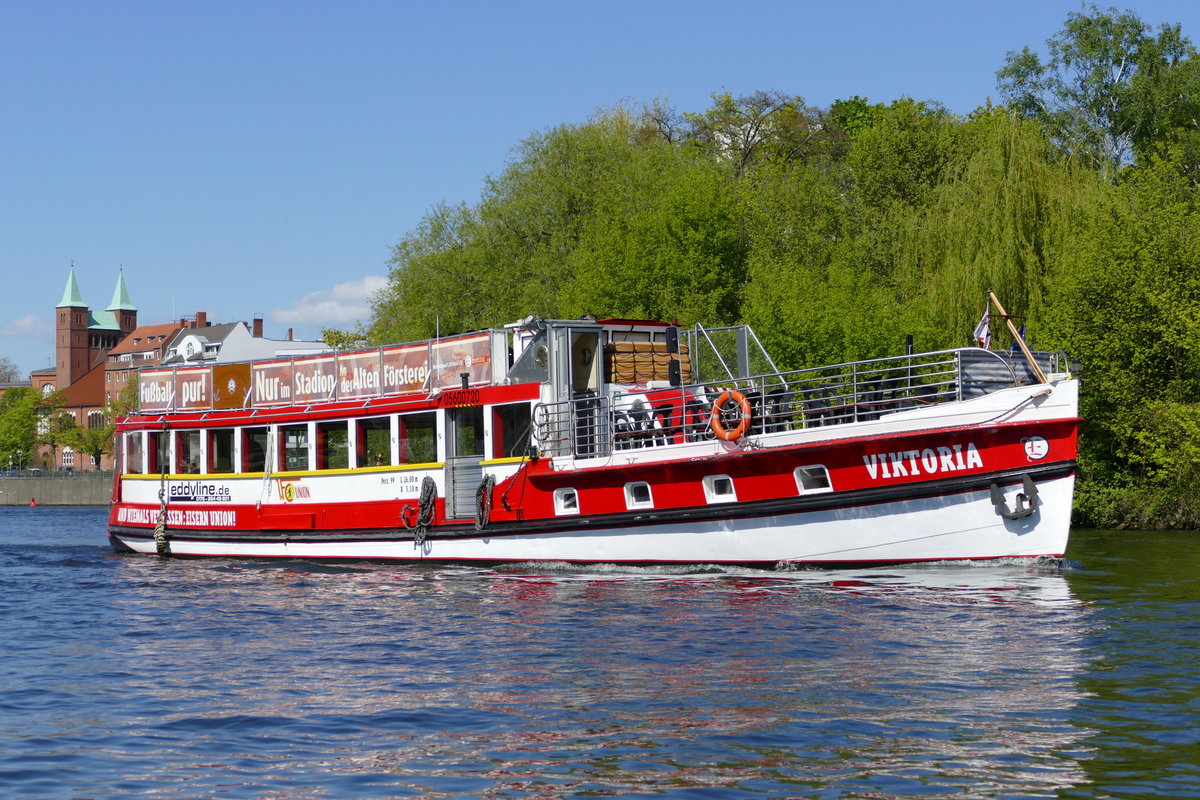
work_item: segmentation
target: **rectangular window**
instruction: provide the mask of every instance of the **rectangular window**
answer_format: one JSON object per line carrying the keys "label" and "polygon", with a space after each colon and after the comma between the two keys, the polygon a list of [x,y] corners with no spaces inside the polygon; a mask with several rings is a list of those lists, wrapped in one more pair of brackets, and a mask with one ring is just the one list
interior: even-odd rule
{"label": "rectangular window", "polygon": [[280,451],[282,471],[291,471],[306,470],[309,468],[308,449],[309,445],[308,428],[307,424],[279,426]]}
{"label": "rectangular window", "polygon": [[175,433],[176,450],[175,471],[181,474],[195,474],[200,472],[200,431],[179,431]]}
{"label": "rectangular window", "polygon": [[626,483],[624,489],[627,509],[653,508],[653,499],[650,485],[645,482]]}
{"label": "rectangular window", "polygon": [[452,408],[447,414],[451,429],[450,456],[476,456],[483,455],[483,443],[484,439],[483,422],[483,409],[479,407]]}
{"label": "rectangular window", "polygon": [[147,471],[151,474],[160,474],[170,469],[169,452],[170,441],[167,435],[156,431],[147,432],[149,462]]}
{"label": "rectangular window", "polygon": [[391,417],[361,419],[356,422],[356,467],[361,467],[389,465],[392,463],[390,433],[391,435]]}
{"label": "rectangular window", "polygon": [[404,415],[400,416],[400,464],[435,462],[437,458],[436,435],[436,414],[432,412]]}
{"label": "rectangular window", "polygon": [[832,491],[831,483],[827,468],[821,465],[812,465],[795,468],[794,474],[799,494],[807,494],[828,492]]}
{"label": "rectangular window", "polygon": [[524,455],[529,440],[531,413],[531,406],[525,403],[496,406],[493,409],[493,458],[502,458]]}
{"label": "rectangular window", "polygon": [[571,488],[561,488],[554,491],[554,499],[555,513],[558,515],[575,515],[579,513],[578,494],[576,490]]}
{"label": "rectangular window", "polygon": [[209,457],[208,472],[213,473],[234,473],[233,447],[234,443],[234,431],[230,429],[209,430]]}
{"label": "rectangular window", "polygon": [[317,461],[317,469],[347,469],[349,465],[349,445],[348,426],[346,421],[320,422],[316,427]]}
{"label": "rectangular window", "polygon": [[125,472],[133,474],[137,474],[142,473],[143,467],[142,432],[138,431],[125,434],[126,449]]}
{"label": "rectangular window", "polygon": [[266,468],[266,460],[268,452],[269,431],[267,427],[242,428],[242,472],[264,472]]}
{"label": "rectangular window", "polygon": [[703,482],[707,503],[715,503],[736,502],[737,498],[732,478],[726,475],[705,476]]}

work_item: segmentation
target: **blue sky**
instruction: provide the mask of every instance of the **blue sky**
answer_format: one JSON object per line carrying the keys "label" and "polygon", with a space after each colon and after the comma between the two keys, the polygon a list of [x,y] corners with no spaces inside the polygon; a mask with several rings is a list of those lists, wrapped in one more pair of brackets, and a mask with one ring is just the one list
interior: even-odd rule
{"label": "blue sky", "polygon": [[[961,114],[995,96],[995,74],[1008,51],[1041,46],[1081,4],[1076,0],[997,2],[654,2],[385,2],[381,0],[87,1],[13,1],[0,5],[0,195],[4,209],[0,224],[0,354],[28,370],[51,364],[53,312],[73,262],[85,301],[102,310],[111,298],[120,268],[143,325],[203,311],[218,322],[265,316],[267,335],[315,337],[320,327],[348,327],[367,316],[366,294],[383,283],[390,250],[435,203],[476,202],[486,177],[503,169],[512,147],[535,131],[586,120],[598,109],[665,98],[680,111],[704,111],[713,92],[784,91],[819,106],[857,94],[882,103],[904,96],[936,101]],[[1200,41],[1200,3],[1190,0],[1124,3],[1148,23],[1179,22],[1194,41]]]}

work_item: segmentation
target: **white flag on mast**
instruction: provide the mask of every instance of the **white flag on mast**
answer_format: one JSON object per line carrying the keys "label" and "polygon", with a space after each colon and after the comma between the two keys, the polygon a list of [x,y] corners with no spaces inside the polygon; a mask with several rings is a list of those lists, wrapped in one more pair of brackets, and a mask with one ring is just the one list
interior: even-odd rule
{"label": "white flag on mast", "polygon": [[985,310],[984,314],[974,330],[973,336],[976,343],[985,349],[990,349],[991,336],[990,327],[990,314],[988,310]]}

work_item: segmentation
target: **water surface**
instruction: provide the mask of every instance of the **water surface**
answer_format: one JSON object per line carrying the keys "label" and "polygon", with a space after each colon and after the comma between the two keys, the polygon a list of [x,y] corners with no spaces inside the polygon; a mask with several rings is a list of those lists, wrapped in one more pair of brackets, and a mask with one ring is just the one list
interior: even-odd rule
{"label": "water surface", "polygon": [[1093,797],[1200,796],[1200,683],[1191,656],[1200,633],[1200,578],[1194,534],[1077,532],[1067,568],[1008,565],[807,572],[437,568],[285,562],[181,561],[109,553],[104,536],[105,509],[3,508],[0,519],[0,795],[25,798],[735,797]]}

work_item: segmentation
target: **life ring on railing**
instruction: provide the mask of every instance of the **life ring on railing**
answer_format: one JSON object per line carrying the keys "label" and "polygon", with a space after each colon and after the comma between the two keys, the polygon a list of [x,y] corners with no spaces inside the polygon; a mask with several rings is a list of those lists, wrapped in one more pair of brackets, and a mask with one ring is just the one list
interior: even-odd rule
{"label": "life ring on railing", "polygon": [[[719,438],[726,441],[735,441],[745,434],[750,425],[751,417],[751,409],[749,401],[742,393],[736,390],[726,390],[721,394],[713,405],[710,420],[710,425],[715,435]],[[727,429],[721,420],[725,405],[730,401],[736,403],[741,409],[741,417],[737,426],[732,429]]]}

